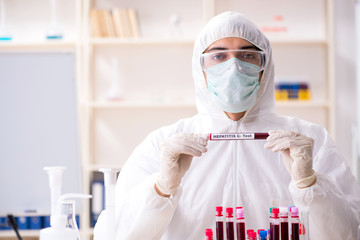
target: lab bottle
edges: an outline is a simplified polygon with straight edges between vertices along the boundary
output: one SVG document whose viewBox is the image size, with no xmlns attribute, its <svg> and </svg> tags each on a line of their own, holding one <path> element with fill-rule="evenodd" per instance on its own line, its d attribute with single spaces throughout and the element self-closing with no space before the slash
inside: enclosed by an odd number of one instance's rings
<svg viewBox="0 0 360 240">
<path fill-rule="evenodd" d="M 224 240 L 224 228 L 223 213 L 222 215 L 223 208 L 221 206 L 217 206 L 216 209 L 216 239 L 219 240 Z"/>
<path fill-rule="evenodd" d="M 233 212 L 233 208 L 226 208 L 226 230 L 227 240 L 234 240 L 234 225 Z"/>
<path fill-rule="evenodd" d="M 205 240 L 213 240 L 213 233 L 212 229 L 205 229 Z"/>
<path fill-rule="evenodd" d="M 271 225 L 272 229 L 270 230 L 271 232 L 271 239 L 274 240 L 280 240 L 280 225 L 279 212 L 279 208 L 273 208 L 272 210 Z"/>
<path fill-rule="evenodd" d="M 281 240 L 289 240 L 289 233 L 288 216 L 288 211 L 287 207 L 281 207 L 280 210 L 280 226 L 281 236 Z"/>
<path fill-rule="evenodd" d="M 291 207 L 290 212 L 291 210 L 291 239 L 294 240 L 299 240 L 299 212 L 297 207 Z"/>
<path fill-rule="evenodd" d="M 237 218 L 236 228 L 237 240 L 244 240 L 246 239 L 245 232 L 245 226 L 244 209 L 241 207 L 237 207 L 236 210 L 236 220 Z"/>
</svg>

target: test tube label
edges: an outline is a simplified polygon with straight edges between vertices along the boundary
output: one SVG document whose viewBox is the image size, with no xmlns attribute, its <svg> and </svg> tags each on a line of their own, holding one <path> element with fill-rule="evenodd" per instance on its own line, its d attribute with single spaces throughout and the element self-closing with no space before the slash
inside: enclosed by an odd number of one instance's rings
<svg viewBox="0 0 360 240">
<path fill-rule="evenodd" d="M 255 134 L 253 133 L 238 133 L 234 134 L 211 134 L 210 136 L 210 140 L 251 140 L 255 139 Z"/>
</svg>

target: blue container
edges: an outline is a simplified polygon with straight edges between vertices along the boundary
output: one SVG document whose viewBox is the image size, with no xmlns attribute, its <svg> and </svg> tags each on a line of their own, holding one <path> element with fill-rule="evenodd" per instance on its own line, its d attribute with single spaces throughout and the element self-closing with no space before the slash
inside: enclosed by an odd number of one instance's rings
<svg viewBox="0 0 360 240">
<path fill-rule="evenodd" d="M 50 216 L 42 216 L 42 228 L 46 228 L 50 227 Z"/>
<path fill-rule="evenodd" d="M 40 216 L 29 216 L 29 229 L 36 229 L 38 230 L 42 228 L 43 224 L 43 218 Z"/>
<path fill-rule="evenodd" d="M 7 221 L 7 217 L 5 216 L 0 216 L 0 230 L 8 230 L 12 229 L 8 226 Z"/>
<path fill-rule="evenodd" d="M 30 224 L 29 223 L 29 217 L 23 216 L 16 216 L 15 219 L 16 222 L 18 226 L 19 231 L 20 230 L 25 230 L 29 229 Z"/>
</svg>

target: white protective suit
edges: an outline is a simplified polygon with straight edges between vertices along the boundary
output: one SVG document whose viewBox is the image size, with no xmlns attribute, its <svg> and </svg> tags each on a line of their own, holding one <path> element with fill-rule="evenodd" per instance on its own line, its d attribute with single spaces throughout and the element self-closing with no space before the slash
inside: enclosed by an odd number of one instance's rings
<svg viewBox="0 0 360 240">
<path fill-rule="evenodd" d="M 241 14 L 230 12 L 226 12 L 213 18 L 199 35 L 195 43 L 192 62 L 198 112 L 194 117 L 180 120 L 172 125 L 161 128 L 151 133 L 135 150 L 121 171 L 117 184 L 116 194 L 117 240 L 163 239 L 168 240 L 195 240 L 204 239 L 204 229 L 209 228 L 215 229 L 215 206 L 231 207 L 244 206 L 247 229 L 269 229 L 269 208 L 273 206 L 282 206 L 295 205 L 299 207 L 308 206 L 310 214 L 310 238 L 314 240 L 332 240 L 356 239 L 357 230 L 360 220 L 360 188 L 328 133 L 323 127 L 292 117 L 275 115 L 274 86 L 274 66 L 270 43 L 261 31 Z M 266 132 L 278 129 L 292 130 L 314 139 L 313 158 L 313 165 L 317 178 L 316 185 L 301 190 L 294 185 L 289 174 L 284 165 L 280 154 L 264 148 L 265 140 L 233 141 L 209 141 L 207 147 L 208 151 L 200 157 L 194 157 L 190 167 L 183 178 L 180 186 L 175 194 L 169 198 L 159 196 L 154 189 L 154 182 L 160 167 L 160 156 L 159 145 L 163 140 L 181 132 L 200 133 Z M 200 55 L 212 42 L 227 37 L 235 37 L 244 38 L 266 52 L 266 63 L 261 82 L 259 94 L 256 104 L 238 121 L 231 120 L 211 101 L 200 64 Z M 94 232 L 104 231 L 100 218 Z"/>
</svg>

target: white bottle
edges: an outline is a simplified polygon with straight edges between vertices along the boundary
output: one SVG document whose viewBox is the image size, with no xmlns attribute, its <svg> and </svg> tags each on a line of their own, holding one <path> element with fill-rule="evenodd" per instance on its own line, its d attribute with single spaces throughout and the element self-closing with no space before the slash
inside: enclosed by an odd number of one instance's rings
<svg viewBox="0 0 360 240">
<path fill-rule="evenodd" d="M 67 215 L 62 212 L 62 206 L 65 202 L 63 201 L 68 199 L 83 198 L 91 198 L 91 195 L 83 194 L 67 194 L 61 195 L 62 175 L 65 168 L 63 167 L 45 167 L 44 170 L 48 173 L 49 177 L 49 181 L 51 197 L 51 206 L 50 227 L 40 230 L 40 240 L 80 240 L 80 236 L 78 230 L 75 219 L 73 219 L 75 228 L 67 227 Z M 75 214 L 75 207 L 73 201 L 72 215 L 73 217 Z"/>
<path fill-rule="evenodd" d="M 66 167 L 45 167 L 44 170 L 48 173 L 49 177 L 49 182 L 51 197 L 51 210 L 50 223 L 51 227 L 40 230 L 40 240 L 77 240 L 77 234 L 75 229 L 69 228 L 66 227 L 67 223 L 66 222 L 66 215 L 61 214 L 61 201 L 60 203 L 62 180 L 62 175 Z"/>
<path fill-rule="evenodd" d="M 51 227 L 46 228 L 41 230 L 40 233 L 40 240 L 77 240 L 77 234 L 75 230 L 75 229 L 70 228 L 66 227 L 66 216 L 64 215 L 57 215 L 51 217 L 51 223 L 52 223 Z"/>
<path fill-rule="evenodd" d="M 105 197 L 105 210 L 102 211 L 99 217 L 94 229 L 94 240 L 115 240 L 116 231 L 115 226 L 115 190 L 117 175 L 119 169 L 106 168 L 102 168 L 98 170 L 104 173 Z"/>
</svg>

